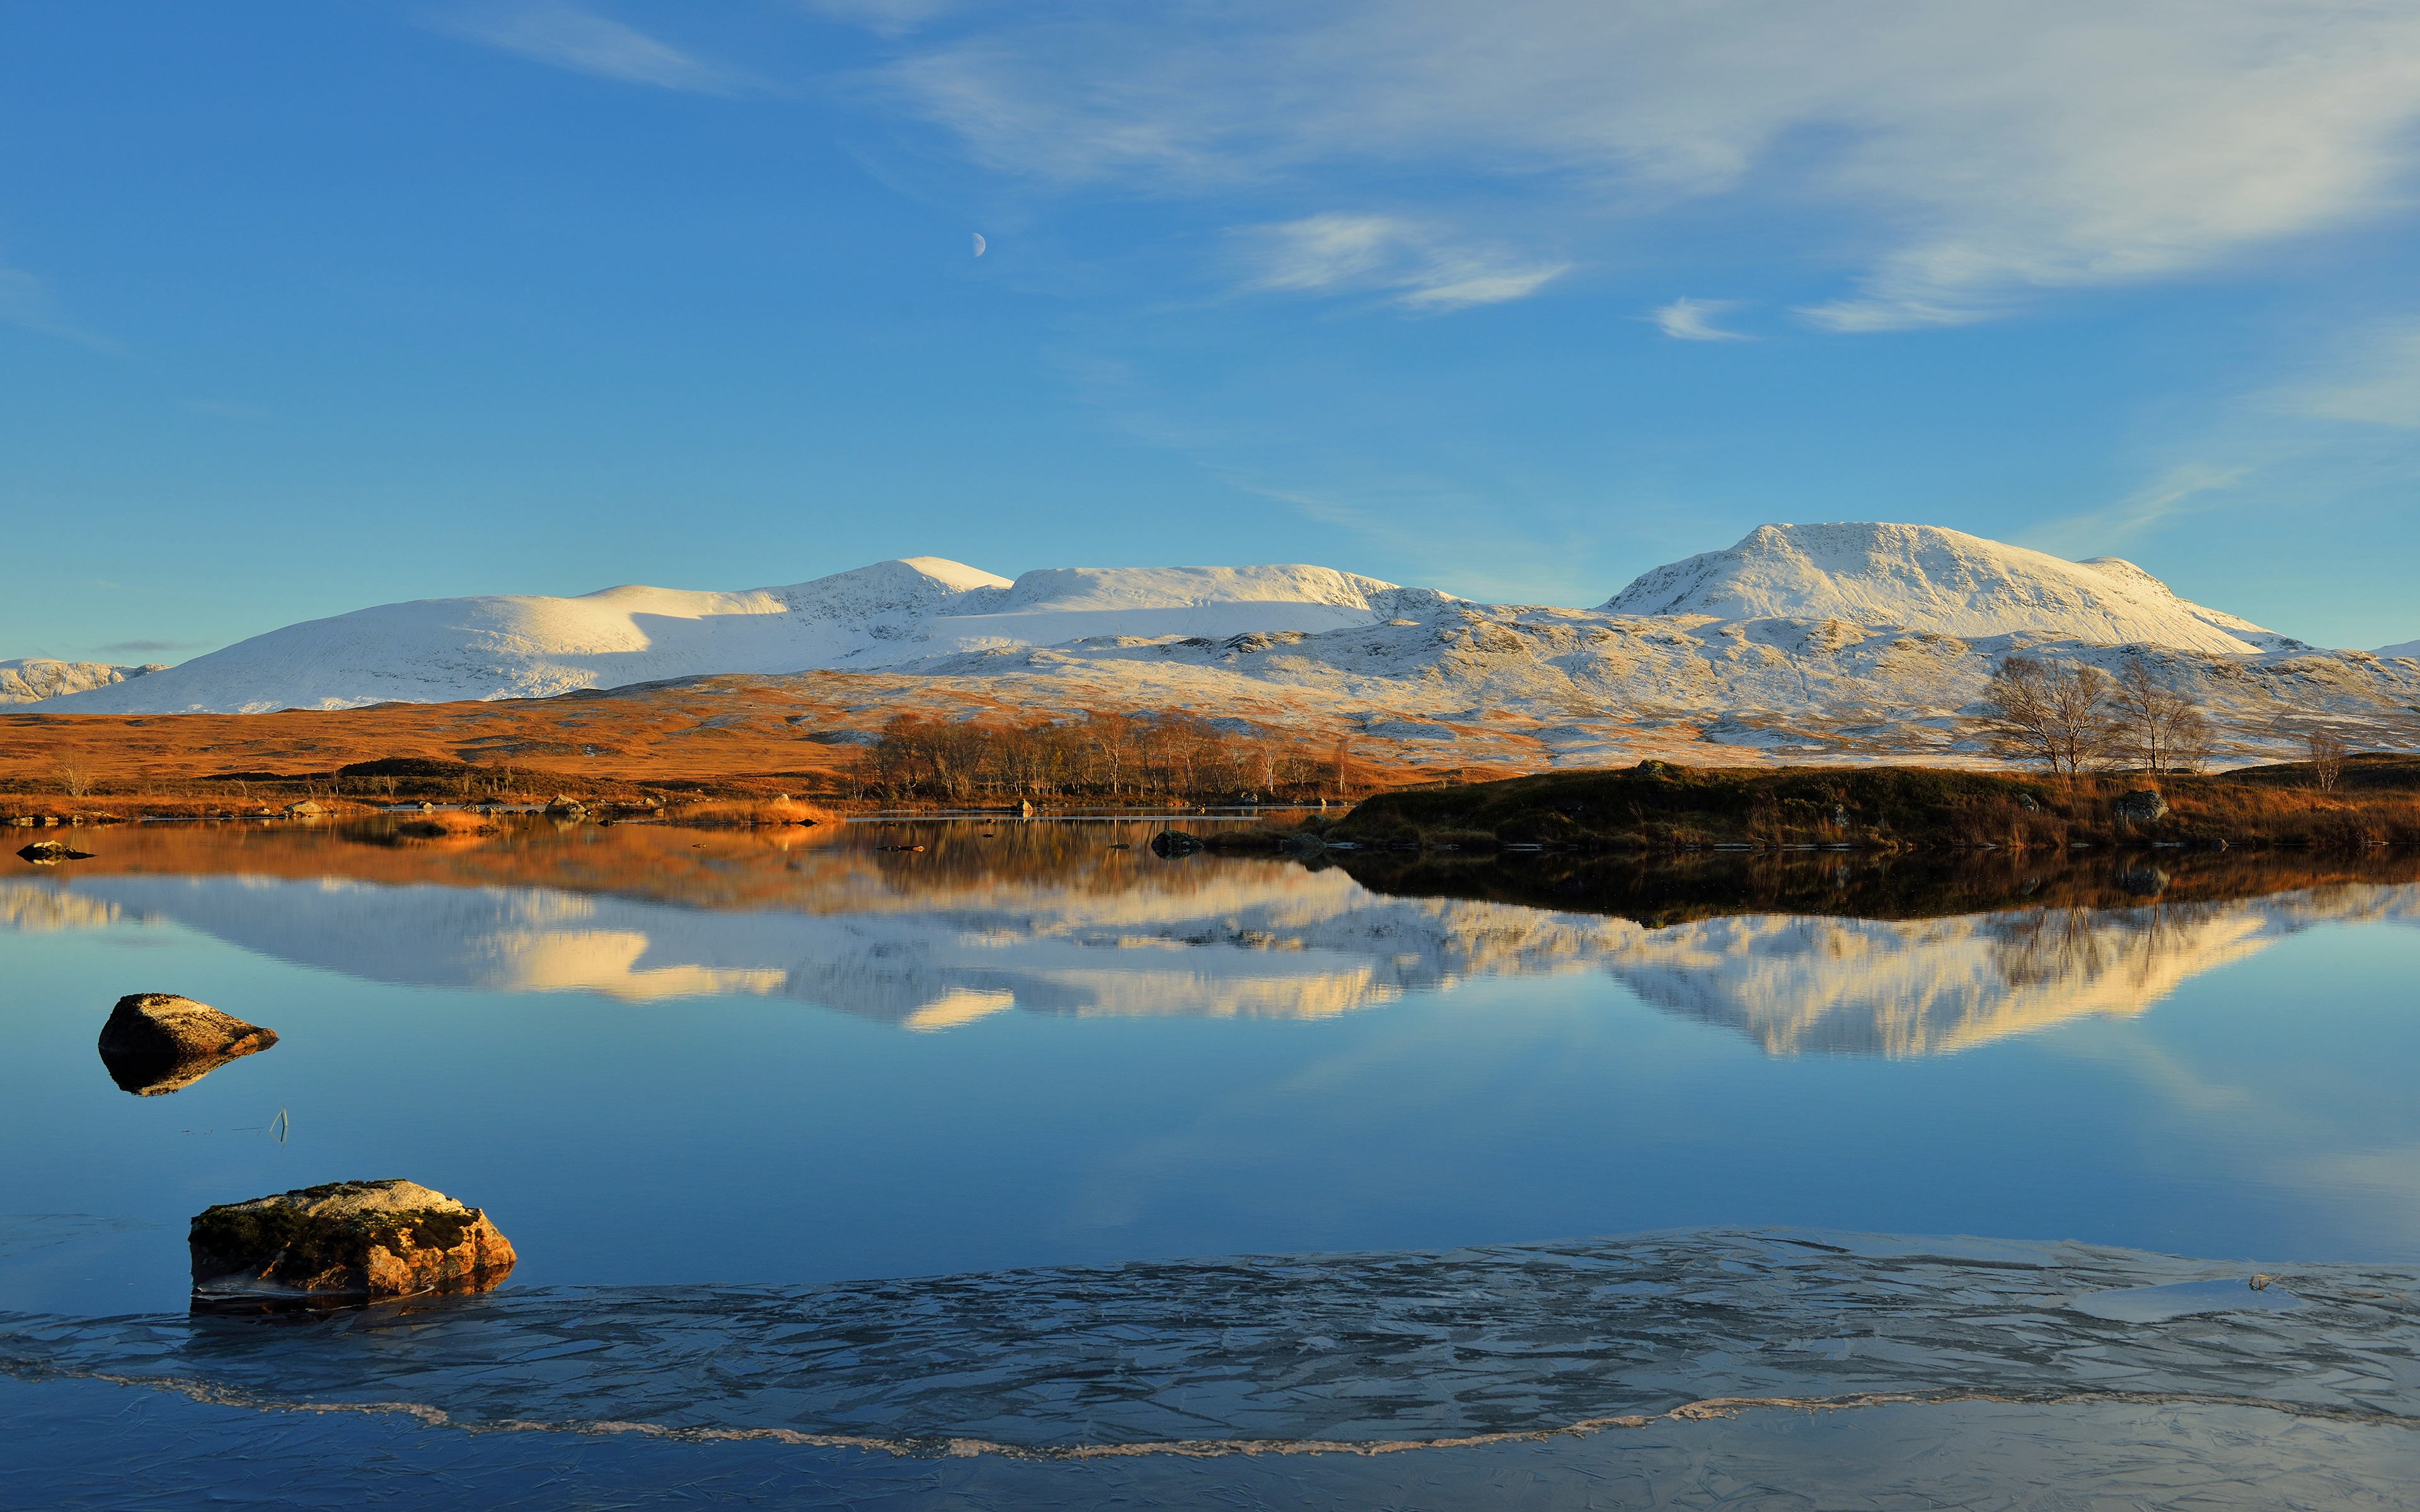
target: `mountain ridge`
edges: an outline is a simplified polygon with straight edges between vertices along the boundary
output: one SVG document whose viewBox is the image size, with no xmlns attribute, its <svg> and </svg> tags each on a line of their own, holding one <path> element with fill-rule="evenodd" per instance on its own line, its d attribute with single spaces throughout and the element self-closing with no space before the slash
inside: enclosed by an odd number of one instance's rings
<svg viewBox="0 0 2420 1512">
<path fill-rule="evenodd" d="M 2076 563 L 1936 527 L 1850 522 L 1761 527 L 1731 548 L 1648 571 L 1595 609 L 1487 604 L 1313 565 L 1032 570 L 1013 580 L 942 558 L 900 559 L 789 586 L 721 594 L 626 585 L 573 599 L 521 595 L 389 605 L 284 628 L 140 680 L 18 706 L 54 714 L 225 712 L 534 697 L 711 675 L 873 674 L 833 725 L 858 729 L 971 696 L 985 705 L 1066 718 L 1087 710 L 1182 711 L 1326 741 L 1340 733 L 1396 743 L 1413 764 L 1479 762 L 1590 766 L 1638 759 L 1989 761 L 1980 705 L 1993 668 L 2012 652 L 2120 670 L 2134 662 L 2209 710 L 2224 730 L 2223 761 L 2273 759 L 2322 727 L 2366 749 L 2420 748 L 2420 663 L 2311 647 L 2242 618 L 2184 600 L 2138 565 L 2110 557 Z"/>
</svg>

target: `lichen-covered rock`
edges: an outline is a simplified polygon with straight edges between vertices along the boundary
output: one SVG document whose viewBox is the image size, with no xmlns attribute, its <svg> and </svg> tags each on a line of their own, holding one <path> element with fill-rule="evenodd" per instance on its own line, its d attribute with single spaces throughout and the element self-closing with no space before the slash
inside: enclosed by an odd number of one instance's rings
<svg viewBox="0 0 2420 1512">
<path fill-rule="evenodd" d="M 2130 824 L 2152 823 L 2165 816 L 2170 811 L 2164 796 L 2156 791 L 2146 789 L 2128 793 L 2114 801 L 2113 809 L 2117 818 Z"/>
<path fill-rule="evenodd" d="M 278 1042 L 277 1034 L 191 999 L 173 994 L 141 993 L 120 997 L 100 1034 L 98 1047 L 106 1069 L 121 1089 L 141 1096 L 163 1095 L 179 1089 L 231 1060 L 264 1050 Z"/>
<path fill-rule="evenodd" d="M 392 1179 L 327 1184 L 208 1209 L 193 1220 L 189 1235 L 195 1307 L 206 1310 L 350 1305 L 425 1293 L 487 1290 L 504 1280 L 517 1260 L 513 1248 L 482 1211 L 409 1180 Z"/>
</svg>

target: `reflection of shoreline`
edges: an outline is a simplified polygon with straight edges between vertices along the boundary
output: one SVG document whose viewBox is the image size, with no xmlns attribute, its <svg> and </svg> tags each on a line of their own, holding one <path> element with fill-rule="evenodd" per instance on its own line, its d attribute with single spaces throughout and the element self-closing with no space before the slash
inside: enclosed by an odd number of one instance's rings
<svg viewBox="0 0 2420 1512">
<path fill-rule="evenodd" d="M 865 889 L 845 877 L 815 911 L 706 909 L 555 888 L 91 872 L 0 882 L 0 922 L 23 930 L 100 928 L 129 918 L 173 921 L 270 957 L 374 980 L 504 993 L 588 992 L 632 1003 L 716 995 L 795 997 L 915 1030 L 944 1030 L 1011 1009 L 1078 1016 L 1330 1017 L 1479 978 L 1603 972 L 1665 1011 L 1738 1030 L 1770 1054 L 1835 1053 L 1907 1057 L 1954 1052 L 2082 1016 L 2140 1013 L 2187 980 L 2313 924 L 2412 920 L 2420 911 L 2420 886 L 2345 884 L 2229 902 L 2143 903 L 2128 908 L 2000 910 L 1926 919 L 1872 919 L 1781 913 L 1727 915 L 1652 929 L 1631 920 L 1480 900 L 1382 896 L 1343 873 L 1270 862 L 1221 862 L 1144 872 L 1119 888 L 988 884 Z"/>
</svg>

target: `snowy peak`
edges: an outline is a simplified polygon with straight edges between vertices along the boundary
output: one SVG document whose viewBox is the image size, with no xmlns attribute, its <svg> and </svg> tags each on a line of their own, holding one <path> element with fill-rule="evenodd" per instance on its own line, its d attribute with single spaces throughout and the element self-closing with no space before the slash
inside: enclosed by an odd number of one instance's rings
<svg viewBox="0 0 2420 1512">
<path fill-rule="evenodd" d="M 1450 596 L 1311 565 L 1281 565 L 1039 569 L 1023 574 L 995 603 L 977 603 L 977 595 L 930 622 L 923 637 L 934 653 L 983 651 L 1023 645 L 1046 646 L 1102 638 L 1154 640 L 1171 637 L 1218 639 L 1257 632 L 1316 633 L 1368 625 L 1403 613 L 1407 606 L 1449 602 Z"/>
<path fill-rule="evenodd" d="M 33 657 L 0 660 L 0 704 L 22 703 L 101 687 L 166 670 L 166 664 L 129 665 L 66 661 L 54 658 Z"/>
<path fill-rule="evenodd" d="M 882 668 L 926 656 L 1104 638 L 1228 637 L 1258 631 L 1312 633 L 1371 624 L 1447 596 L 1310 565 L 1041 570 L 1013 580 L 945 558 L 921 557 L 884 562 L 798 584 L 729 593 L 624 584 L 578 596 L 499 595 L 393 603 L 274 630 L 151 676 L 141 688 L 84 682 L 66 713 L 246 712 L 554 694 L 690 675 Z"/>
<path fill-rule="evenodd" d="M 1002 607 L 1015 609 L 1104 609 L 1194 608 L 1225 603 L 1280 603 L 1317 605 L 1372 611 L 1372 595 L 1393 592 L 1395 585 L 1320 566 L 1291 564 L 1230 567 L 1217 566 L 1107 569 L 1094 568 L 1040 569 L 1020 575 Z"/>
<path fill-rule="evenodd" d="M 1606 612 L 1638 615 L 1702 615 L 1720 620 L 1826 619 L 1966 637 L 2028 632 L 2102 644 L 2146 643 L 2240 656 L 2289 644 L 2245 620 L 2189 603 L 2141 568 L 2112 556 L 2078 563 L 1937 527 L 1885 522 L 1763 525 L 1728 550 L 1706 553 L 1645 573 L 1604 606 Z"/>
</svg>

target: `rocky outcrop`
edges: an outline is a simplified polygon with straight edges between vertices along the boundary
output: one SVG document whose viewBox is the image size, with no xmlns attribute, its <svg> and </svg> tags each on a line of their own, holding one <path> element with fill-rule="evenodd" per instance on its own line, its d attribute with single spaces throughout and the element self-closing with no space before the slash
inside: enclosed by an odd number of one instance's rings
<svg viewBox="0 0 2420 1512">
<path fill-rule="evenodd" d="M 2170 811 L 2163 795 L 2156 791 L 2146 789 L 2127 793 L 2113 802 L 2113 812 L 2120 822 L 2130 824 L 2148 824 L 2156 822 Z"/>
<path fill-rule="evenodd" d="M 328 1183 L 205 1210 L 193 1219 L 189 1234 L 195 1310 L 245 1311 L 351 1305 L 426 1293 L 479 1291 L 493 1288 L 508 1275 L 518 1257 L 483 1211 L 404 1179 Z"/>
<path fill-rule="evenodd" d="M 101 687 L 167 669 L 167 664 L 125 665 L 63 661 L 52 658 L 35 657 L 0 661 L 0 704 L 20 703 Z"/>
<path fill-rule="evenodd" d="M 265 1050 L 278 1041 L 274 1031 L 250 1024 L 192 999 L 169 993 L 131 994 L 119 999 L 100 1034 L 98 1049 L 110 1076 L 122 1089 L 140 1097 L 174 1093 L 232 1059 Z"/>
</svg>

